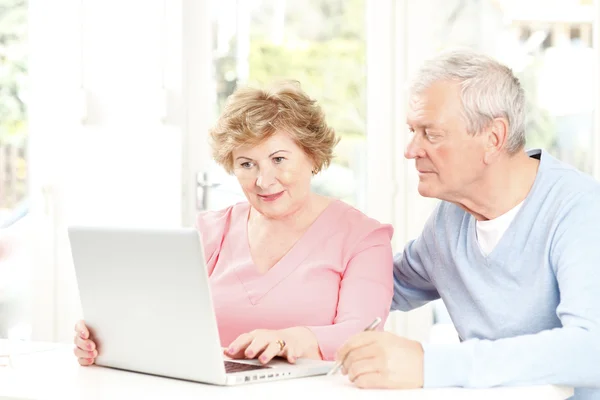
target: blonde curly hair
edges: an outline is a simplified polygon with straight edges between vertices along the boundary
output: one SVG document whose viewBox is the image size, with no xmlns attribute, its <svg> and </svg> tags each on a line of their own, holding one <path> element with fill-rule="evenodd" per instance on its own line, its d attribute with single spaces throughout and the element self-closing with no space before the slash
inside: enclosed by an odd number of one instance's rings
<svg viewBox="0 0 600 400">
<path fill-rule="evenodd" d="M 326 124 L 324 113 L 319 105 L 304 92 L 297 81 L 282 81 L 268 89 L 242 88 L 235 91 L 228 99 L 223 112 L 215 125 L 210 131 L 210 138 L 213 157 L 228 173 L 233 173 L 233 150 L 244 145 L 254 146 L 267 139 L 277 132 L 287 132 L 313 161 L 315 174 L 329 166 L 333 157 L 333 150 L 339 141 L 333 129 Z"/>
</svg>

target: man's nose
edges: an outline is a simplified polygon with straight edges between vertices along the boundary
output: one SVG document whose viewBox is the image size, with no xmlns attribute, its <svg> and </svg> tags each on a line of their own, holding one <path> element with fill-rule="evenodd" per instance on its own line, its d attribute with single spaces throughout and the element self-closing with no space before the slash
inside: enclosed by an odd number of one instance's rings
<svg viewBox="0 0 600 400">
<path fill-rule="evenodd" d="M 419 135 L 416 132 L 412 137 L 405 150 L 404 156 L 408 159 L 414 159 L 418 157 L 425 157 L 425 152 L 420 143 Z"/>
</svg>

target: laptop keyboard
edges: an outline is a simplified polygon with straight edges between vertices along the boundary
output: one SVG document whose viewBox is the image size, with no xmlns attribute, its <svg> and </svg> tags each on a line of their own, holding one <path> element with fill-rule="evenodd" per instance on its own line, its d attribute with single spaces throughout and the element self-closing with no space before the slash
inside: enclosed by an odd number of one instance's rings
<svg viewBox="0 0 600 400">
<path fill-rule="evenodd" d="M 244 372 L 249 371 L 263 369 L 268 369 L 271 367 L 259 365 L 254 365 L 235 362 L 228 361 L 224 361 L 226 373 Z"/>
</svg>

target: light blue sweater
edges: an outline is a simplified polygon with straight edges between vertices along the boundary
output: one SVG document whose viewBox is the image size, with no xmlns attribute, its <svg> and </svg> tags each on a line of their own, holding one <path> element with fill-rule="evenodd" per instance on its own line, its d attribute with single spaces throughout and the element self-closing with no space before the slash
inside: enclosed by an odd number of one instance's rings
<svg viewBox="0 0 600 400">
<path fill-rule="evenodd" d="M 486 258 L 478 247 L 475 218 L 454 204 L 441 201 L 417 239 L 408 243 L 403 253 L 396 256 L 394 269 L 395 291 L 392 309 L 408 311 L 440 297 L 444 300 L 462 343 L 445 345 L 424 345 L 424 387 L 458 386 L 467 387 L 489 387 L 503 385 L 559 384 L 575 387 L 575 399 L 600 399 L 600 184 L 590 177 L 538 150 L 528 154 L 541 159 L 534 185 L 515 218 L 492 252 Z"/>
</svg>

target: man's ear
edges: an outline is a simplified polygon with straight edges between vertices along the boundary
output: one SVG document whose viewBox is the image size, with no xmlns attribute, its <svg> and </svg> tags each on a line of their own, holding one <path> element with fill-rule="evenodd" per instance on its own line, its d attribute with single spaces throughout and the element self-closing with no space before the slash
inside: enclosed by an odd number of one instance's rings
<svg viewBox="0 0 600 400">
<path fill-rule="evenodd" d="M 490 123 L 485 131 L 485 152 L 484 161 L 486 164 L 490 164 L 498 158 L 506 144 L 509 132 L 509 125 L 506 118 L 494 118 Z"/>
</svg>

